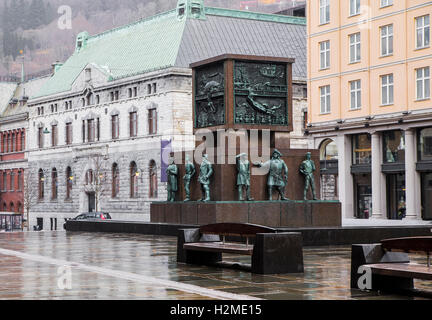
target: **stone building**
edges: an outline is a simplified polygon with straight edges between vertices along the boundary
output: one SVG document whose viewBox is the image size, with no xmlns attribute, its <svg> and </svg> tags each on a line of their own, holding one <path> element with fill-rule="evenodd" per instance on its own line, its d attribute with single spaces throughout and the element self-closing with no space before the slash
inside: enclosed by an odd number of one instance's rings
<svg viewBox="0 0 432 320">
<path fill-rule="evenodd" d="M 204 7 L 202 0 L 180 0 L 176 9 L 92 36 L 85 32 L 80 33 L 77 38 L 75 51 L 65 63 L 56 65 L 55 73 L 29 101 L 28 167 L 35 175 L 33 186 L 38 189 L 38 199 L 32 208 L 30 223 L 58 229 L 65 218 L 71 218 L 79 213 L 97 210 L 110 213 L 114 219 L 135 220 L 149 220 L 149 202 L 167 199 L 164 155 L 170 152 L 192 147 L 194 143 L 192 132 L 192 74 L 189 64 L 226 53 L 250 55 L 293 57 L 296 61 L 293 68 L 295 121 L 291 144 L 302 148 L 307 142 L 303 136 L 304 112 L 306 105 L 306 23 L 304 18 Z"/>
<path fill-rule="evenodd" d="M 432 114 L 430 70 L 432 64 L 430 40 L 430 22 L 432 3 L 419 0 L 401 1 L 323 0 L 313 2 L 307 7 L 308 27 L 308 76 L 309 94 L 308 131 L 313 139 L 313 146 L 321 151 L 321 173 L 324 181 L 334 186 L 332 190 L 326 190 L 327 196 L 337 196 L 341 202 L 344 224 L 391 225 L 429 224 L 432 219 Z"/>
</svg>

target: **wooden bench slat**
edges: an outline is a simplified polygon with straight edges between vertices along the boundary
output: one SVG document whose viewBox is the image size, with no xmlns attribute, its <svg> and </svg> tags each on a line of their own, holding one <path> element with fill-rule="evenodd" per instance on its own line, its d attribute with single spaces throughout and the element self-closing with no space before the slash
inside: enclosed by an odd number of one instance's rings
<svg viewBox="0 0 432 320">
<path fill-rule="evenodd" d="M 215 224 L 212 224 L 199 227 L 200 233 L 205 234 L 209 234 L 227 236 L 236 236 L 251 237 L 255 237 L 257 233 L 277 233 L 277 230 L 273 228 L 257 225 L 252 224 L 230 223 L 219 223 Z"/>
<path fill-rule="evenodd" d="M 202 242 L 198 243 L 187 243 L 183 245 L 184 249 L 189 250 L 199 251 L 216 252 L 229 253 L 247 255 L 252 255 L 253 251 L 253 245 L 247 245 L 239 243 L 233 243 L 213 242 Z"/>
<path fill-rule="evenodd" d="M 416 252 L 427 253 L 432 252 L 432 238 L 430 235 L 425 237 L 419 237 L 399 238 L 382 240 L 381 242 L 383 249 L 390 251 Z"/>
<path fill-rule="evenodd" d="M 365 265 L 371 268 L 372 273 L 381 275 L 390 276 L 421 279 L 424 280 L 432 280 L 432 268 L 427 266 L 423 265 L 408 263 L 388 263 L 384 264 L 377 264 Z"/>
</svg>

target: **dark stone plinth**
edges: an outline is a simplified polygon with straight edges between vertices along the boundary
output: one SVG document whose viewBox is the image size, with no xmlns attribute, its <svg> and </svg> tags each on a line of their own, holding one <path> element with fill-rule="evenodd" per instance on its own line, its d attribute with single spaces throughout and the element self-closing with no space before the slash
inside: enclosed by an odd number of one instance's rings
<svg viewBox="0 0 432 320">
<path fill-rule="evenodd" d="M 410 263 L 409 256 L 405 253 L 393 252 L 385 252 L 380 244 L 363 244 L 361 245 L 352 245 L 351 266 L 351 288 L 355 288 L 358 289 L 358 280 L 363 275 L 358 273 L 359 267 L 363 265 L 383 263 Z M 391 276 L 387 276 L 372 274 L 372 281 L 371 279 L 372 290 L 395 291 L 414 289 L 414 284 L 413 279 Z"/>
<path fill-rule="evenodd" d="M 252 258 L 252 272 L 259 274 L 273 274 L 296 273 L 304 273 L 302 235 L 301 233 L 278 233 L 276 234 L 257 234 L 255 241 L 254 250 Z"/>
<path fill-rule="evenodd" d="M 272 227 L 297 228 L 320 227 L 340 227 L 342 223 L 341 210 L 341 206 L 339 202 L 335 201 L 263 201 L 241 202 L 224 202 L 176 202 L 172 203 L 166 202 L 156 202 L 151 204 L 151 223 L 158 223 L 191 224 L 203 225 L 226 222 L 239 223 L 248 223 L 262 225 Z"/>
</svg>

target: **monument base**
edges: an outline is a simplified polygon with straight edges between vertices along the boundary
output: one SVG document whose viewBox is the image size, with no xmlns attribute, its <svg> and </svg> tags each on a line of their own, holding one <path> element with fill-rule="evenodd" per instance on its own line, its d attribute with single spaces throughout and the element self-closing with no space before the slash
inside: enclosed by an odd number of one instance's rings
<svg viewBox="0 0 432 320">
<path fill-rule="evenodd" d="M 203 225 L 226 222 L 235 223 L 247 223 L 260 225 L 277 228 L 278 227 L 297 228 L 320 227 L 338 227 L 342 226 L 341 205 L 339 201 L 253 201 L 249 202 L 229 201 L 219 201 L 215 202 L 155 202 L 151 204 L 151 223 L 164 223 L 194 225 Z"/>
</svg>

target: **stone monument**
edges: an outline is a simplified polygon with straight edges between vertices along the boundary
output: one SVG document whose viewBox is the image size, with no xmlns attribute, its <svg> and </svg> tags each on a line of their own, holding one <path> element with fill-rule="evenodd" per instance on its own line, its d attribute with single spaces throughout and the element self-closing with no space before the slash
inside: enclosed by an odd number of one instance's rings
<svg viewBox="0 0 432 320">
<path fill-rule="evenodd" d="M 314 198 L 319 199 L 320 187 L 319 170 L 311 170 L 312 162 L 319 163 L 319 150 L 290 149 L 290 133 L 293 129 L 292 116 L 292 69 L 293 59 L 287 58 L 225 54 L 192 64 L 193 92 L 193 119 L 196 148 L 175 154 L 180 176 L 184 176 L 184 183 L 178 191 L 186 202 L 164 203 L 151 203 L 151 222 L 202 225 L 221 222 L 248 223 L 276 227 L 341 227 L 341 207 L 339 201 L 304 201 L 304 191 L 302 187 L 306 180 L 315 191 Z M 194 159 L 199 159 L 205 154 L 201 163 L 190 161 L 189 154 L 194 154 Z M 198 179 L 192 179 L 195 172 L 195 166 L 200 166 Z M 309 159 L 310 163 L 304 163 L 305 152 L 310 152 Z M 304 166 L 304 174 L 297 169 Z"/>
</svg>

